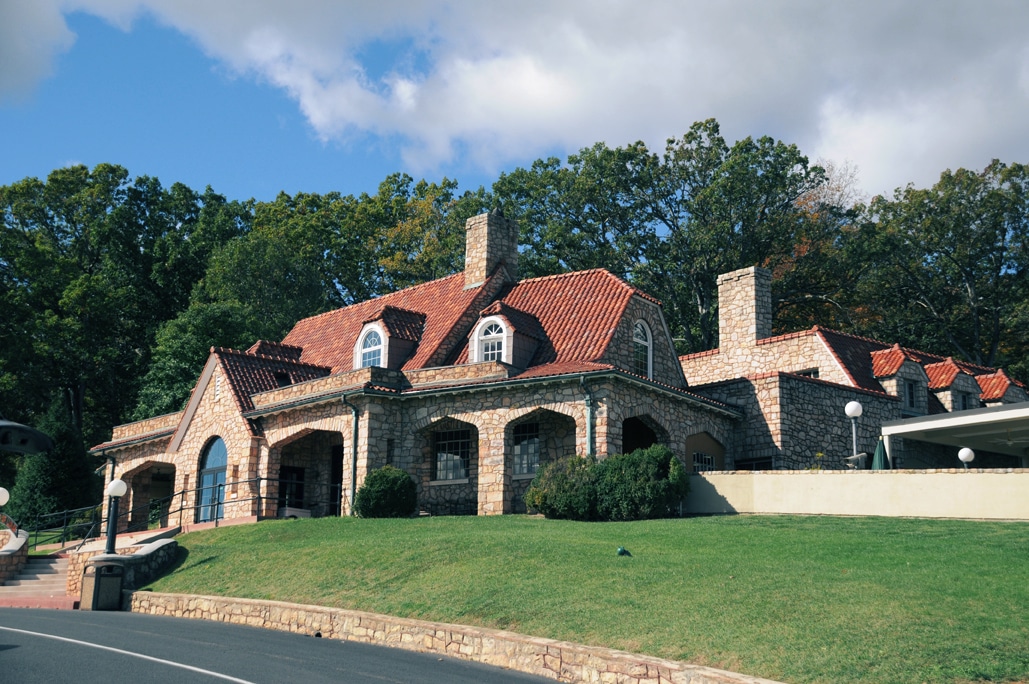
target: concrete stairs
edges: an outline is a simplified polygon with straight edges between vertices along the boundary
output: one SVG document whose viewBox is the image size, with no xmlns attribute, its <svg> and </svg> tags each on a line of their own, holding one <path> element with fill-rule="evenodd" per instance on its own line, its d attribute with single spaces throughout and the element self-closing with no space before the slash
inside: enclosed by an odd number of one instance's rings
<svg viewBox="0 0 1029 684">
<path fill-rule="evenodd" d="M 67 577 L 69 569 L 69 561 L 66 557 L 55 555 L 44 557 L 30 557 L 19 575 L 6 581 L 0 588 L 0 606 L 5 607 L 49 608 L 62 609 L 76 609 L 78 602 L 78 598 L 66 596 Z"/>
</svg>

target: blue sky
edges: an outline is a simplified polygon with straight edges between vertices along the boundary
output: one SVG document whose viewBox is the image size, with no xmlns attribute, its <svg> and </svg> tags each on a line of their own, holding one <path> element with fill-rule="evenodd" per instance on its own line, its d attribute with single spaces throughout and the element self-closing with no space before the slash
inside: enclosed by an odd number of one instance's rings
<svg viewBox="0 0 1029 684">
<path fill-rule="evenodd" d="M 0 185 L 70 164 L 112 162 L 170 184 L 178 180 L 199 191 L 208 185 L 230 198 L 269 200 L 284 191 L 371 193 L 389 173 L 400 171 L 432 181 L 455 177 L 466 190 L 491 184 L 499 174 L 552 154 L 561 157 L 599 141 L 618 147 L 640 139 L 659 152 L 666 138 L 683 134 L 693 122 L 715 116 L 728 140 L 765 134 L 796 144 L 807 156 L 854 170 L 864 194 L 888 192 L 909 182 L 929 186 L 946 168 L 983 168 L 992 158 L 1029 163 L 1029 5 L 1018 0 L 949 1 L 877 0 L 826 3 L 819 0 L 652 0 L 479 2 L 475 0 L 293 0 L 0 0 Z"/>
</svg>

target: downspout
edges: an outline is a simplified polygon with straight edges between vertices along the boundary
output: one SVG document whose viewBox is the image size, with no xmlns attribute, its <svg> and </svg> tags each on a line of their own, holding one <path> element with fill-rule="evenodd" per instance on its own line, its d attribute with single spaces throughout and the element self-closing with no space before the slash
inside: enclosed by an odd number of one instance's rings
<svg viewBox="0 0 1029 684">
<path fill-rule="evenodd" d="M 359 423 L 357 407 L 348 401 L 345 395 L 341 397 L 342 403 L 350 409 L 352 416 L 352 437 L 351 460 L 351 472 L 349 494 L 350 516 L 355 516 L 354 505 L 354 500 L 356 496 L 356 485 L 358 442 L 358 429 Z"/>
<path fill-rule="evenodd" d="M 594 429 L 593 406 L 593 397 L 589 388 L 586 384 L 584 376 L 580 376 L 580 384 L 585 394 L 586 420 L 587 446 L 587 457 L 594 457 Z"/>
</svg>

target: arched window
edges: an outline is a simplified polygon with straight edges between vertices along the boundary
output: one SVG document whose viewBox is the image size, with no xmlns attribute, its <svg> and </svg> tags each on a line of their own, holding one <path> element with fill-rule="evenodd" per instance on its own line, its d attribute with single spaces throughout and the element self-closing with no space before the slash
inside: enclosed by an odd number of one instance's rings
<svg viewBox="0 0 1029 684">
<path fill-rule="evenodd" d="M 495 361 L 502 362 L 504 359 L 504 329 L 499 323 L 491 322 L 484 327 L 480 335 L 480 348 L 481 352 L 480 357 L 480 361 Z"/>
<path fill-rule="evenodd" d="M 382 366 L 382 359 L 383 345 L 382 338 L 378 331 L 373 329 L 368 331 L 364 337 L 361 346 L 361 367 Z"/>
<path fill-rule="evenodd" d="M 198 504 L 196 522 L 204 522 L 221 519 L 223 514 L 224 491 L 226 478 L 227 458 L 227 449 L 223 440 L 217 437 L 208 443 L 203 453 L 200 464 L 200 474 L 198 480 Z"/>
<path fill-rule="evenodd" d="M 646 377 L 650 378 L 652 373 L 651 336 L 648 326 L 642 321 L 637 321 L 634 326 L 633 333 L 633 372 Z"/>
</svg>

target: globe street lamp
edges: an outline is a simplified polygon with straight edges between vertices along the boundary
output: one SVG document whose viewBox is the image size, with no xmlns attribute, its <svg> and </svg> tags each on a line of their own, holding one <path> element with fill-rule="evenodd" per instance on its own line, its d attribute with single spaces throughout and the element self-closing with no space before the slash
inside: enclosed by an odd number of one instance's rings
<svg viewBox="0 0 1029 684">
<path fill-rule="evenodd" d="M 117 528 L 118 506 L 119 499 L 127 493 L 127 484 L 123 481 L 119 479 L 114 479 L 108 485 L 106 489 L 106 493 L 109 498 L 107 539 L 105 551 L 106 554 L 116 554 L 115 545 L 117 533 Z"/>
<path fill-rule="evenodd" d="M 0 486 L 0 506 L 3 506 L 7 504 L 9 500 L 9 492 L 4 488 Z"/>
<path fill-rule="evenodd" d="M 969 467 L 968 464 L 975 459 L 975 454 L 973 450 L 967 447 L 961 448 L 958 453 L 958 457 L 967 471 Z"/>
<path fill-rule="evenodd" d="M 851 419 L 852 425 L 852 445 L 853 449 L 852 454 L 856 462 L 858 456 L 857 447 L 857 420 L 862 414 L 863 409 L 861 404 L 856 401 L 851 401 L 846 404 L 845 409 L 845 414 Z"/>
</svg>

